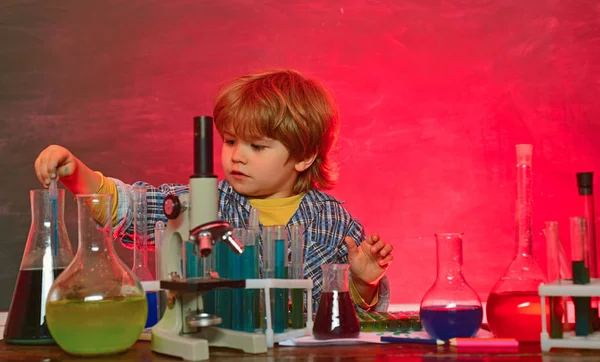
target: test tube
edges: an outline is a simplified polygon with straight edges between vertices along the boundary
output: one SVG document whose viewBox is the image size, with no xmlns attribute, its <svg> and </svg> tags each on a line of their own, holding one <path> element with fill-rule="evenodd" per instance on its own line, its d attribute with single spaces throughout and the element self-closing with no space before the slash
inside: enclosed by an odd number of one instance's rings
<svg viewBox="0 0 600 362">
<path fill-rule="evenodd" d="M 163 273 L 161 261 L 164 234 L 166 226 L 163 221 L 157 221 L 155 225 L 154 231 L 155 239 L 155 280 L 160 280 L 164 278 L 166 279 L 166 276 L 163 276 Z"/>
<path fill-rule="evenodd" d="M 146 185 L 136 185 L 133 187 L 134 195 L 134 246 L 133 265 L 132 272 L 135 274 L 139 281 L 149 281 L 153 280 L 152 275 L 147 266 L 147 244 L 148 240 L 147 225 L 147 202 L 146 197 L 148 186 Z"/>
<path fill-rule="evenodd" d="M 547 253 L 547 278 L 549 282 L 556 282 L 560 283 L 563 279 L 561 272 L 561 267 L 564 251 L 560 242 L 558 231 L 558 222 L 554 221 L 547 221 L 543 231 L 546 239 Z M 550 336 L 554 339 L 559 339 L 563 337 L 563 316 L 566 311 L 566 298 L 561 296 L 549 297 L 550 315 Z M 568 323 L 568 319 L 564 318 L 565 322 Z"/>
<path fill-rule="evenodd" d="M 291 272 L 290 274 L 292 279 L 303 279 L 304 245 L 304 229 L 302 225 L 293 225 L 290 227 L 291 241 Z M 304 289 L 292 289 L 291 294 L 292 298 L 291 311 L 292 328 L 299 329 L 304 327 Z"/>
<path fill-rule="evenodd" d="M 221 289 L 219 290 L 215 290 L 216 295 L 216 314 L 223 320 L 219 327 L 230 329 L 231 327 L 231 289 Z M 226 243 L 220 242 L 214 245 L 213 250 L 215 254 L 215 263 L 216 271 L 220 278 L 230 278 L 229 271 L 229 254 L 233 253 Z"/>
<path fill-rule="evenodd" d="M 258 249 L 256 243 L 257 237 L 256 232 L 253 228 L 249 228 L 246 232 L 245 238 L 239 240 L 243 240 L 245 244 L 244 251 L 241 255 L 241 263 L 242 277 L 245 279 L 258 279 Z M 256 314 L 259 298 L 258 299 L 259 291 L 255 289 L 247 289 L 243 291 L 242 310 L 242 327 L 244 332 L 254 332 L 260 315 L 260 311 Z M 258 327 L 260 327 L 260 322 L 258 322 Z"/>
<path fill-rule="evenodd" d="M 570 224 L 571 248 L 573 283 L 576 284 L 587 284 L 590 282 L 589 277 L 589 265 L 587 262 L 586 238 L 587 240 L 587 219 L 580 217 L 570 217 Z"/>
<path fill-rule="evenodd" d="M 51 178 L 49 187 L 48 191 L 51 202 L 52 208 L 52 230 L 51 237 L 53 253 L 54 262 L 57 266 L 58 262 L 58 213 L 57 211 L 58 197 L 57 178 Z"/>
<path fill-rule="evenodd" d="M 597 251 L 595 231 L 595 220 L 593 186 L 593 172 L 580 172 L 576 174 L 579 198 L 583 215 L 588 220 L 587 229 L 587 244 L 590 279 L 598 279 Z M 593 297 L 591 303 L 591 317 L 594 332 L 600 330 L 599 305 L 600 301 L 598 297 Z"/>
<path fill-rule="evenodd" d="M 586 265 L 585 249 L 587 234 L 587 220 L 582 217 L 570 217 L 570 228 L 572 259 L 573 284 L 589 284 L 589 272 Z M 575 308 L 575 332 L 576 336 L 585 336 L 589 335 L 590 329 L 590 297 L 572 297 Z"/>
<path fill-rule="evenodd" d="M 230 311 L 231 317 L 231 330 L 242 331 L 243 329 L 243 307 L 242 309 L 243 303 L 244 289 L 233 289 L 230 291 L 231 299 L 231 307 Z M 228 252 L 229 258 L 228 262 L 229 270 L 229 278 L 238 280 L 243 278 L 243 256 L 246 250 L 240 255 L 230 251 Z M 244 228 L 234 228 L 234 236 L 240 241 L 245 243 L 247 236 L 247 230 Z"/>
<path fill-rule="evenodd" d="M 260 252 L 259 252 L 261 244 L 260 241 L 261 230 L 260 229 L 260 212 L 258 208 L 253 207 L 250 211 L 249 216 L 248 224 L 248 228 L 253 231 L 254 236 L 254 240 L 256 259 L 256 272 L 255 277 L 260 279 Z M 254 319 L 255 323 L 255 330 L 261 330 L 262 326 L 263 318 L 260 317 L 263 313 L 261 307 L 261 298 L 263 291 L 261 290 L 256 290 L 256 292 L 250 294 L 254 295 L 254 301 L 255 315 Z M 262 298 L 264 301 L 264 296 Z"/>
<path fill-rule="evenodd" d="M 267 228 L 263 248 L 263 260 L 266 278 L 287 279 L 288 260 L 287 255 L 287 232 L 285 226 L 271 226 Z M 287 289 L 275 288 L 271 290 L 272 296 L 272 322 L 274 333 L 284 333 L 288 320 L 288 302 Z"/>
</svg>

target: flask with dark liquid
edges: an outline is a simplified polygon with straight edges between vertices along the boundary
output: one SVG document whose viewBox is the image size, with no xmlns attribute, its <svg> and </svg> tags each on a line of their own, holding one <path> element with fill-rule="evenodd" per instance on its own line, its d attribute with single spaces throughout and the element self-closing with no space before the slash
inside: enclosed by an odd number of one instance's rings
<svg viewBox="0 0 600 362">
<path fill-rule="evenodd" d="M 532 210 L 532 145 L 526 144 L 520 144 L 515 147 L 517 151 L 516 180 L 516 207 L 517 245 L 516 254 L 505 272 L 493 287 L 488 298 L 486 309 L 486 313 L 489 326 L 495 336 L 499 338 L 513 338 L 521 342 L 539 342 L 541 330 L 541 304 L 538 289 L 539 285 L 545 281 L 545 276 L 532 254 L 532 237 L 531 232 Z M 547 307 L 545 316 L 549 318 L 549 312 Z"/>
<path fill-rule="evenodd" d="M 441 233 L 435 235 L 436 239 L 437 259 L 437 277 L 433 285 L 426 293 L 421 301 L 420 310 L 421 323 L 429 335 L 433 338 L 443 340 L 460 337 L 473 337 L 478 331 L 482 322 L 483 312 L 479 296 L 467 283 L 462 272 L 462 233 Z"/>
<path fill-rule="evenodd" d="M 30 345 L 55 343 L 48 329 L 46 321 L 46 309 L 45 305 L 49 290 L 56 277 L 66 268 L 73 258 L 71 246 L 64 223 L 64 204 L 65 190 L 59 189 L 54 199 L 47 190 L 30 190 L 30 197 L 32 218 L 31 225 L 4 331 L 4 340 L 10 344 L 23 344 Z"/>
<path fill-rule="evenodd" d="M 350 266 L 347 264 L 321 264 L 323 279 L 323 288 L 318 308 L 313 327 L 313 335 L 315 339 L 356 338 L 360 332 L 360 327 L 355 308 L 348 289 L 348 271 Z"/>
<path fill-rule="evenodd" d="M 114 251 L 111 214 L 112 195 L 92 195 L 77 195 L 78 211 L 78 250 L 72 262 L 56 280 L 50 289 L 46 305 L 48 327 L 58 345 L 69 354 L 87 356 L 113 354 L 127 350 L 137 341 L 146 322 L 148 307 L 144 291 L 139 281 Z"/>
</svg>

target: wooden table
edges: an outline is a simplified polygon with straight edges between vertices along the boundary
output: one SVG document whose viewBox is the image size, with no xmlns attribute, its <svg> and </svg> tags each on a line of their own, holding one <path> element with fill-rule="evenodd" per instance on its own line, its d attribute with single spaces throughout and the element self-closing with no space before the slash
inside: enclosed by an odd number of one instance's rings
<svg viewBox="0 0 600 362">
<path fill-rule="evenodd" d="M 271 349 L 265 354 L 256 355 L 246 354 L 231 349 L 219 348 L 210 348 L 211 357 L 209 361 L 249 361 L 253 362 L 302 361 L 322 362 L 329 361 L 392 361 L 399 360 L 409 362 L 413 361 L 427 362 L 468 361 L 476 362 L 513 361 L 574 362 L 600 361 L 600 350 L 564 350 L 541 353 L 539 344 L 521 345 L 518 350 L 489 352 L 481 351 L 458 352 L 450 347 L 441 347 L 421 345 L 362 344 L 354 346 L 298 347 L 278 347 Z M 0 340 L 0 361 L 87 361 L 94 362 L 117 361 L 183 361 L 176 358 L 157 354 L 151 351 L 150 342 L 140 341 L 125 353 L 106 357 L 86 358 L 68 355 L 57 346 L 20 346 L 8 345 Z"/>
</svg>

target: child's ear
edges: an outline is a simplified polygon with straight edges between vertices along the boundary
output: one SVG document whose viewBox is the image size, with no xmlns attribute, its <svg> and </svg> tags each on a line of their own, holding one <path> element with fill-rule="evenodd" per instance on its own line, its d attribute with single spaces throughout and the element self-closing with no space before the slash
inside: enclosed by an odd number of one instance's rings
<svg viewBox="0 0 600 362">
<path fill-rule="evenodd" d="M 301 172 L 302 172 L 309 168 L 315 160 L 317 156 L 317 154 L 315 154 L 303 160 L 296 163 L 295 166 L 296 171 Z"/>
</svg>

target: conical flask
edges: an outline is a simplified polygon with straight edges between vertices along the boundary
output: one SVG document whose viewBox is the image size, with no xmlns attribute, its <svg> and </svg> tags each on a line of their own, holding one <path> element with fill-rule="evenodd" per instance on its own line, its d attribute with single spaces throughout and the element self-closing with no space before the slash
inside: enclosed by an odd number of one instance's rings
<svg viewBox="0 0 600 362">
<path fill-rule="evenodd" d="M 432 287 L 425 293 L 420 306 L 420 318 L 423 326 L 430 336 L 436 339 L 445 340 L 460 337 L 468 338 L 474 336 L 478 331 L 482 322 L 483 312 L 480 299 L 476 292 L 469 286 L 464 277 L 462 270 L 463 261 L 462 256 L 462 233 L 440 233 L 435 235 L 436 239 L 437 259 L 437 277 Z"/>
<path fill-rule="evenodd" d="M 321 264 L 323 279 L 323 288 L 313 328 L 314 339 L 357 338 L 360 332 L 360 327 L 354 305 L 349 292 L 348 273 L 350 266 L 349 264 Z"/>
<path fill-rule="evenodd" d="M 71 246 L 64 223 L 64 204 L 65 190 L 59 189 L 55 200 L 51 198 L 48 190 L 30 190 L 30 197 L 32 220 L 7 320 L 4 331 L 4 339 L 7 343 L 16 344 L 51 344 L 55 343 L 48 330 L 46 319 L 46 299 L 51 286 L 55 279 L 69 264 L 73 258 Z"/>
<path fill-rule="evenodd" d="M 532 210 L 532 145 L 519 143 L 516 147 L 517 153 L 516 177 L 517 195 L 516 202 L 517 246 L 515 255 L 505 272 L 496 283 L 490 293 L 486 307 L 486 314 L 489 326 L 496 337 L 503 338 L 514 338 L 521 342 L 539 342 L 541 330 L 541 305 L 538 290 L 539 285 L 545 281 L 545 277 L 537 262 L 532 255 L 532 236 L 531 232 Z"/>
<path fill-rule="evenodd" d="M 72 262 L 55 282 L 50 290 L 46 307 L 49 330 L 60 347 L 68 353 L 87 356 L 119 353 L 128 349 L 136 342 L 145 324 L 147 315 L 147 302 L 141 285 L 132 272 L 117 255 L 113 248 L 113 241 L 111 215 L 111 195 L 77 195 L 79 240 L 77 252 Z"/>
</svg>

